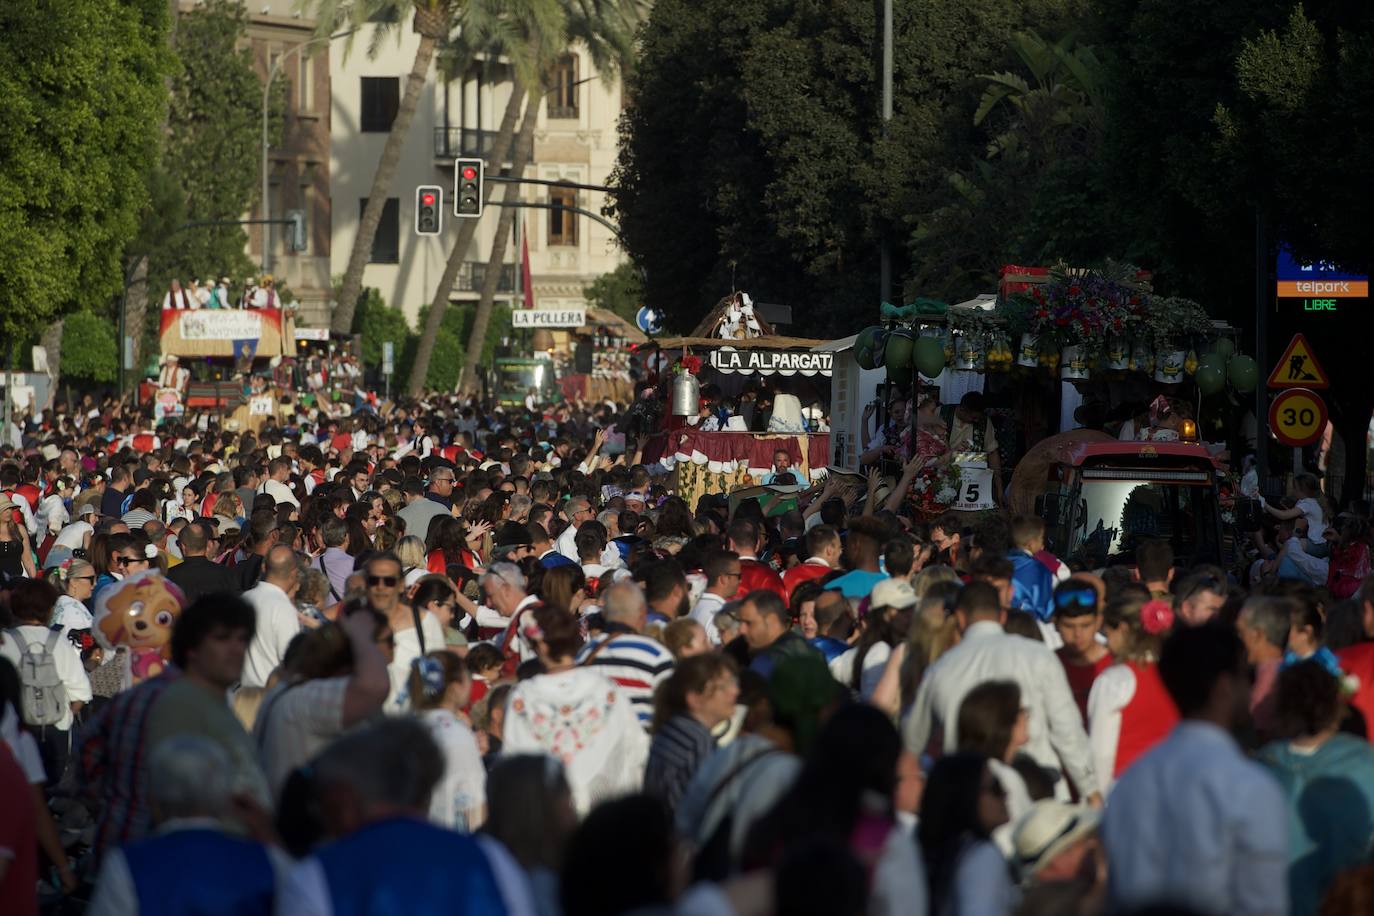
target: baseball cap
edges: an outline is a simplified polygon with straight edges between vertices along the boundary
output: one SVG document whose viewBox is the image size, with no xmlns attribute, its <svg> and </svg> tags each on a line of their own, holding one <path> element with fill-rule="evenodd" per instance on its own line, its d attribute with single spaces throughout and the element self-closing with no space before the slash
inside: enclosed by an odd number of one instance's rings
<svg viewBox="0 0 1374 916">
<path fill-rule="evenodd" d="M 909 581 L 903 578 L 891 578 L 880 581 L 873 589 L 870 598 L 870 607 L 890 607 L 898 609 L 903 609 L 914 607 L 917 603 L 918 599 Z"/>
<path fill-rule="evenodd" d="M 1031 808 L 1018 822 L 1013 832 L 1012 843 L 1017 862 L 1023 875 L 1033 877 L 1059 854 L 1096 829 L 1100 822 L 1100 813 L 1090 806 L 1070 804 L 1050 799 L 1034 802 Z"/>
</svg>

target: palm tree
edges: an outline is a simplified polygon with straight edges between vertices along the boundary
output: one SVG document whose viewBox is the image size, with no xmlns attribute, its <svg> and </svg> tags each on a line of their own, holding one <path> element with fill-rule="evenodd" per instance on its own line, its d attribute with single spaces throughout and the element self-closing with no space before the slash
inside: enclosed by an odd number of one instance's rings
<svg viewBox="0 0 1374 916">
<path fill-rule="evenodd" d="M 515 78 L 512 91 L 488 157 L 491 163 L 512 162 L 517 174 L 522 173 L 528 156 L 518 154 L 529 149 L 530 141 L 526 138 L 516 156 L 511 153 L 521 108 L 527 94 L 525 86 L 537 81 L 540 65 L 538 49 L 559 41 L 564 29 L 563 9 L 558 0 L 486 0 L 471 3 L 464 9 L 457 34 L 450 43 L 455 70 L 462 71 L 481 54 L 490 59 L 503 57 L 510 62 Z M 458 233 L 433 297 L 419 341 L 407 388 L 416 396 L 423 391 L 436 339 L 443 322 L 453 285 L 471 244 L 479 219 L 458 220 Z M 490 200 L 494 183 L 485 183 L 484 204 Z"/>
<path fill-rule="evenodd" d="M 369 55 L 375 55 L 386 35 L 409 16 L 420 39 L 400 103 L 379 161 L 350 255 L 331 323 L 335 333 L 350 333 L 364 272 L 387 198 L 392 188 L 404 141 L 408 133 L 438 45 L 447 38 L 461 6 L 461 0 L 299 0 L 302 7 L 313 8 L 319 36 L 331 36 L 342 26 L 349 26 L 356 32 L 371 22 L 376 24 L 369 47 Z"/>
<path fill-rule="evenodd" d="M 566 22 L 563 41 L 550 47 L 561 49 L 578 43 L 585 48 L 598 72 L 604 77 L 612 77 L 629 70 L 633 63 L 635 30 L 649 8 L 648 0 L 559 0 L 564 9 Z M 477 388 L 477 373 L 502 266 L 514 219 L 514 207 L 502 207 L 496 234 L 487 264 L 477 309 L 469 336 L 460 387 L 461 391 L 470 392 Z M 549 84 L 551 55 L 537 90 L 532 87 L 516 151 L 517 156 L 530 144 L 540 102 Z M 503 193 L 504 202 L 516 199 L 519 193 L 516 186 L 507 184 Z M 525 163 L 512 161 L 512 176 L 522 176 Z"/>
</svg>

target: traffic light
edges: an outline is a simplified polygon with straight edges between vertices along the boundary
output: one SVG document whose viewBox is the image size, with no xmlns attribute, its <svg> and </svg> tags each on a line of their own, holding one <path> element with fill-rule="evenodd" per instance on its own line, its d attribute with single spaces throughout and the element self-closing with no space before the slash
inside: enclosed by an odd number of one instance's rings
<svg viewBox="0 0 1374 916">
<path fill-rule="evenodd" d="M 419 186 L 416 191 L 415 228 L 416 234 L 422 236 L 439 236 L 442 228 L 442 189 L 438 186 Z"/>
<path fill-rule="evenodd" d="M 473 218 L 480 217 L 483 207 L 484 161 L 473 157 L 472 159 L 457 159 L 455 163 L 455 182 L 454 213 L 457 218 Z"/>
</svg>

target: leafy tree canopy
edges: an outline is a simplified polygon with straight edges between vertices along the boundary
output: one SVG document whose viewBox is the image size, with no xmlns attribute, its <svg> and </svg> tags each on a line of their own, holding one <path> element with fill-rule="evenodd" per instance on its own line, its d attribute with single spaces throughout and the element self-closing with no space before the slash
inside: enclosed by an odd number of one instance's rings
<svg viewBox="0 0 1374 916">
<path fill-rule="evenodd" d="M 643 285 L 639 270 L 631 263 L 627 262 L 597 278 L 584 291 L 585 298 L 592 306 L 610 311 L 632 322 L 644 301 Z"/>
<path fill-rule="evenodd" d="M 116 381 L 118 352 L 114 327 L 108 320 L 87 310 L 81 310 L 67 316 L 63 323 L 61 367 L 63 374 L 91 382 L 108 383 Z"/>
<path fill-rule="evenodd" d="M 165 110 L 167 4 L 154 0 L 32 0 L 0 5 L 0 122 L 6 126 L 0 139 L 0 322 L 11 340 L 83 301 L 99 301 L 118 293 L 122 279 L 118 256 L 135 230 L 146 193 L 142 178 L 156 157 L 157 129 Z"/>
</svg>

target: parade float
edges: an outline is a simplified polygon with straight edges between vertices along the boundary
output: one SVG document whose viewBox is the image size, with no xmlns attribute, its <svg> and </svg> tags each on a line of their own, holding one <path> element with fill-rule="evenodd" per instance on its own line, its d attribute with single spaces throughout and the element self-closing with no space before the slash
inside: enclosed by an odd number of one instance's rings
<svg viewBox="0 0 1374 916">
<path fill-rule="evenodd" d="M 206 408 L 226 411 L 243 428 L 257 427 L 277 411 L 278 385 L 258 384 L 257 390 L 245 385 L 244 379 L 255 371 L 278 367 L 298 351 L 293 308 L 163 309 L 160 318 L 160 357 L 157 376 L 143 383 L 140 390 L 143 402 L 152 404 L 156 418 L 180 416 L 189 408 Z"/>
<path fill-rule="evenodd" d="M 659 338 L 638 349 L 639 358 L 657 373 L 665 398 L 657 429 L 644 440 L 643 461 L 656 463 L 673 477 L 676 492 L 694 507 L 699 497 L 760 485 L 772 471 L 776 452 L 787 451 L 799 486 L 824 476 L 829 453 L 827 409 L 834 354 L 818 351 L 820 340 L 781 335 L 756 311 L 748 294 L 737 292 L 723 298 L 689 336 Z M 765 428 L 749 421 L 754 412 L 769 414 Z"/>
<path fill-rule="evenodd" d="M 873 405 L 877 430 L 884 430 L 886 406 L 894 399 L 937 400 L 946 424 L 965 391 L 983 391 L 988 403 L 987 418 L 999 444 L 1002 465 L 1012 469 L 1043 440 L 1075 427 L 1101 430 L 1107 423 L 1128 425 L 1107 438 L 1181 443 L 1196 466 L 1189 473 L 1211 475 L 1203 486 L 1214 488 L 1227 472 L 1226 460 L 1248 399 L 1236 397 L 1253 391 L 1259 380 L 1256 360 L 1237 351 L 1234 329 L 1210 319 L 1201 305 L 1186 299 L 1155 295 L 1148 274 L 1129 267 L 1111 265 L 1101 270 L 1004 266 L 998 292 L 953 305 L 921 298 L 905 306 L 882 305 L 880 324 L 818 348 L 835 354 L 835 396 L 832 406 L 832 464 L 857 471 L 868 438 L 864 410 Z M 909 501 L 927 517 L 939 509 L 990 508 L 985 492 L 986 467 L 956 460 L 963 480 L 951 502 L 929 494 L 949 495 L 947 480 L 935 488 L 919 474 Z M 1014 486 L 1001 495 L 1018 501 L 1017 511 L 1030 511 L 1035 498 L 1053 489 L 1074 463 L 1059 459 L 1051 481 L 1043 471 L 1021 478 L 1035 477 L 1029 497 Z M 979 482 L 981 500 L 971 506 L 962 488 L 974 480 Z M 1138 457 L 1138 449 L 1125 442 L 1128 459 Z"/>
</svg>

